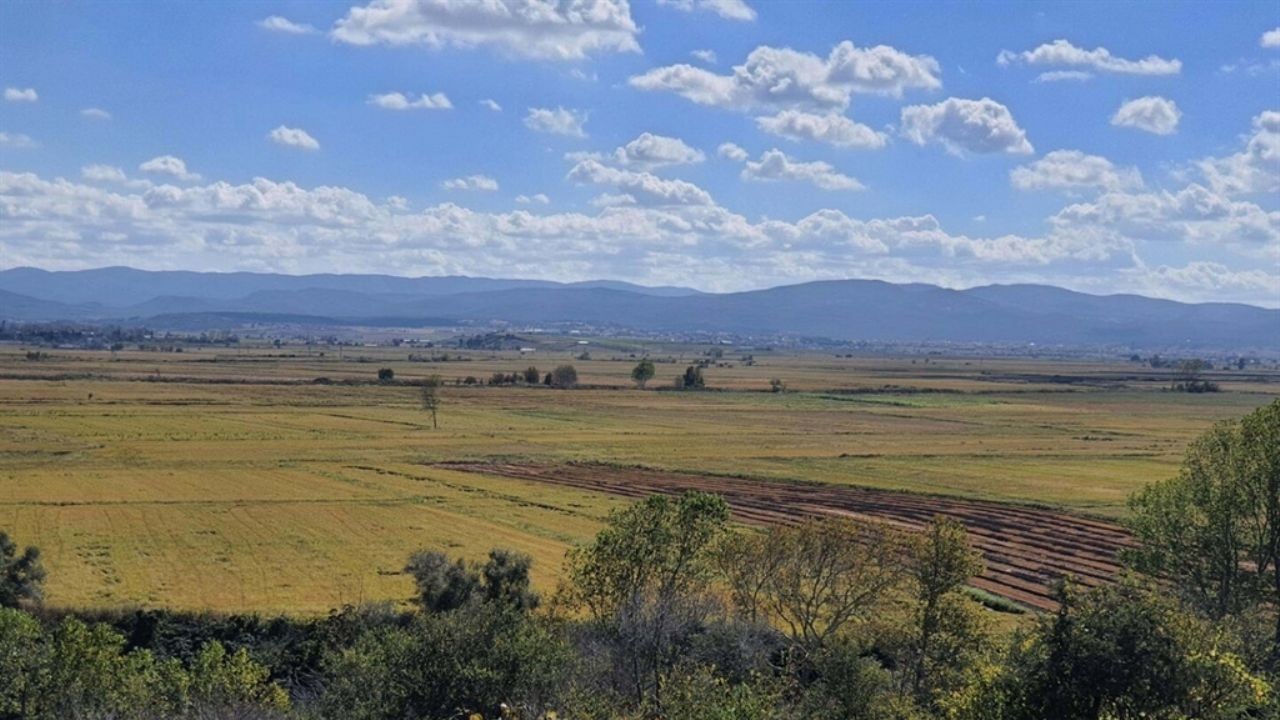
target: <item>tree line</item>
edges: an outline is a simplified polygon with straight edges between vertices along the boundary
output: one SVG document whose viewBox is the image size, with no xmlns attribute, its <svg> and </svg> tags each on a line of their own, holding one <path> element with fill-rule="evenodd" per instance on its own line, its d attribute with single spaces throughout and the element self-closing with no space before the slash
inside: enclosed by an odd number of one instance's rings
<svg viewBox="0 0 1280 720">
<path fill-rule="evenodd" d="M 411 611 L 391 604 L 346 608 L 313 620 L 137 611 L 78 616 L 45 611 L 37 605 L 44 576 L 38 551 L 0 539 L 0 718 L 450 718 L 740 720 L 831 718 L 879 720 L 1215 720 L 1280 718 L 1280 400 L 1238 421 L 1217 425 L 1189 447 L 1180 473 L 1133 496 L 1129 524 L 1137 543 L 1123 558 L 1130 569 L 1112 585 L 1088 589 L 1065 580 L 1057 590 L 1058 611 L 1002 623 L 967 585 L 984 567 L 960 523 L 940 517 L 918 534 L 871 522 L 831 517 L 760 529 L 735 527 L 724 499 L 710 494 L 657 495 L 613 512 L 593 540 L 569 552 L 561 585 L 544 597 L 532 590 L 530 556 L 501 548 L 472 561 L 427 548 L 408 557 L 404 572 L 414 588 Z"/>
</svg>

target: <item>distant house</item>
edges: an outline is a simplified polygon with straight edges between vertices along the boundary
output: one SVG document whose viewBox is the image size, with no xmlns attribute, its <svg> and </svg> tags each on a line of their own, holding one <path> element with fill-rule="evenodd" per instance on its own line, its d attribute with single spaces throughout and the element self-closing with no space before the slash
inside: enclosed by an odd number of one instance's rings
<svg viewBox="0 0 1280 720">
<path fill-rule="evenodd" d="M 531 347 L 520 347 L 518 351 L 522 354 L 535 352 L 535 348 Z"/>
</svg>

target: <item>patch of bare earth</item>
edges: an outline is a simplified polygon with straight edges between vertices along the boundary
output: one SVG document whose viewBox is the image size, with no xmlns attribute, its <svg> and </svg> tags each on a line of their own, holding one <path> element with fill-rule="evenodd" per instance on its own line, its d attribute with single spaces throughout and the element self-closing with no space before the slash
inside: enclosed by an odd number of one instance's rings
<svg viewBox="0 0 1280 720">
<path fill-rule="evenodd" d="M 544 465 L 477 462 L 440 464 L 449 469 L 543 482 L 639 499 L 655 493 L 676 494 L 690 490 L 717 493 L 726 499 L 738 521 L 753 524 L 789 524 L 809 517 L 842 516 L 888 523 L 910 531 L 923 529 L 935 516 L 942 515 L 962 522 L 969 531 L 971 542 L 985 557 L 986 571 L 971 583 L 975 587 L 1041 611 L 1057 608 L 1050 588 L 1056 580 L 1070 576 L 1086 587 L 1112 582 L 1120 570 L 1118 552 L 1134 543 L 1125 529 L 1113 523 L 1051 510 L 985 501 L 910 494 L 846 486 L 811 484 L 693 474 L 589 464 Z"/>
</svg>

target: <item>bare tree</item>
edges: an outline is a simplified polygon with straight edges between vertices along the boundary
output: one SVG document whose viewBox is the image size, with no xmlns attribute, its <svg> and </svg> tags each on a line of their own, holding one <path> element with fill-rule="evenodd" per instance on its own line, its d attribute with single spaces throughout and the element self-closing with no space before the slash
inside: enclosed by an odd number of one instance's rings
<svg viewBox="0 0 1280 720">
<path fill-rule="evenodd" d="M 438 429 L 438 422 L 437 417 L 440 404 L 439 390 L 443 382 L 439 375 L 431 375 L 422 382 L 420 392 L 422 408 L 430 413 L 432 421 L 433 429 Z"/>
</svg>

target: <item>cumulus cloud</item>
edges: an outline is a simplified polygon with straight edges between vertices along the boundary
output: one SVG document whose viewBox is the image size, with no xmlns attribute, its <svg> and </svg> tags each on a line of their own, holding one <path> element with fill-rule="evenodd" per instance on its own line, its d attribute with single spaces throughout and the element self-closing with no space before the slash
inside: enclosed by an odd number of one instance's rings
<svg viewBox="0 0 1280 720">
<path fill-rule="evenodd" d="M 1018 126 L 1007 107 L 989 98 L 974 100 L 953 97 L 933 105 L 908 106 L 901 110 L 901 135 L 919 145 L 935 142 L 941 143 L 951 153 L 961 154 L 965 152 L 986 153 L 1031 154 L 1034 150 L 1023 129 Z"/>
<path fill-rule="evenodd" d="M 1253 131 L 1246 141 L 1246 146 L 1242 152 L 1219 158 L 1207 158 L 1197 163 L 1211 187 L 1218 192 L 1227 194 L 1248 193 L 1264 193 L 1280 191 L 1280 111 L 1265 111 L 1252 120 Z"/>
<path fill-rule="evenodd" d="M 447 180 L 441 183 L 441 187 L 447 190 L 476 191 L 495 191 L 499 189 L 499 185 L 496 180 L 488 176 L 477 174 L 474 175 Z"/>
<path fill-rule="evenodd" d="M 1280 27 L 1264 32 L 1259 40 L 1259 46 L 1266 48 L 1280 48 Z"/>
<path fill-rule="evenodd" d="M 4 131 L 0 131 L 0 148 L 17 149 L 30 149 L 38 147 L 38 143 L 28 135 L 20 133 L 9 133 Z"/>
<path fill-rule="evenodd" d="M 33 103 L 38 101 L 38 92 L 33 88 L 24 88 L 6 87 L 3 94 L 4 100 L 17 103 L 23 102 L 28 103 Z"/>
<path fill-rule="evenodd" d="M 423 93 L 416 99 L 399 92 L 369 95 L 367 103 L 388 110 L 409 110 L 413 109 L 444 110 L 453 109 L 453 105 L 447 96 L 442 92 L 431 94 Z"/>
<path fill-rule="evenodd" d="M 319 149 L 320 145 L 317 140 L 304 130 L 299 128 L 292 128 L 282 125 L 270 131 L 267 136 L 271 141 L 278 144 L 307 151 L 314 151 Z"/>
<path fill-rule="evenodd" d="M 576 183 L 607 185 L 624 191 L 642 204 L 658 206 L 677 206 L 684 205 L 711 206 L 715 204 L 709 193 L 692 183 L 682 180 L 661 178 L 650 173 L 627 170 L 608 166 L 595 159 L 586 159 L 574 166 L 568 174 L 568 179 Z"/>
<path fill-rule="evenodd" d="M 712 12 L 726 19 L 741 21 L 754 21 L 757 16 L 755 11 L 742 0 L 658 0 L 659 5 L 668 6 L 686 12 L 691 12 L 695 10 Z"/>
<path fill-rule="evenodd" d="M 107 111 L 103 109 L 95 107 L 81 109 L 80 114 L 84 117 L 89 119 L 106 121 L 112 119 L 112 115 Z"/>
<path fill-rule="evenodd" d="M 1113 126 L 1134 128 L 1158 135 L 1168 135 L 1175 132 L 1182 114 L 1174 101 L 1158 96 L 1146 96 L 1123 103 L 1110 120 Z"/>
<path fill-rule="evenodd" d="M 397 272 L 405 274 L 479 274 L 570 279 L 605 276 L 652 283 L 692 284 L 713 290 L 827 278 L 868 277 L 907 282 L 923 276 L 952 286 L 996 281 L 1077 284 L 1096 277 L 1114 278 L 1133 262 L 1133 243 L 1115 232 L 1094 231 L 1077 223 L 1037 238 L 1012 235 L 977 237 L 948 232 L 932 215 L 858 219 L 833 209 L 819 210 L 795 220 L 764 219 L 753 221 L 717 205 L 697 186 L 585 160 L 572 171 L 575 180 L 613 188 L 592 213 L 477 212 L 448 202 L 414 212 L 393 198 L 380 202 L 343 187 L 308 187 L 260 178 L 243 184 L 101 186 L 0 170 L 0 252 L 14 263 L 66 268 L 122 264 L 138 266 L 321 272 L 340 266 L 351 272 Z M 531 243 L 539 248 L 536 264 L 520 260 Z"/>
<path fill-rule="evenodd" d="M 558 107 L 553 109 L 547 108 L 529 108 L 523 123 L 531 129 L 538 132 L 582 138 L 588 137 L 583 127 L 587 119 L 585 114 L 579 111 Z"/>
<path fill-rule="evenodd" d="M 1130 190 L 1142 188 L 1143 183 L 1140 172 L 1136 168 L 1118 169 L 1109 159 L 1099 156 L 1086 154 L 1077 150 L 1056 150 L 1029 164 L 1013 169 L 1010 173 L 1011 185 L 1020 190 L 1034 190 L 1053 189 L 1073 191 L 1082 190 Z"/>
<path fill-rule="evenodd" d="M 690 52 L 690 55 L 703 62 L 709 64 L 715 64 L 717 61 L 717 55 L 714 50 L 708 49 L 697 49 Z"/>
<path fill-rule="evenodd" d="M 374 0 L 367 5 L 352 7 L 336 24 L 330 35 L 338 41 L 359 46 L 382 44 L 396 46 L 419 45 L 435 49 L 449 47 L 467 48 L 486 46 L 514 56 L 556 60 L 576 60 L 599 52 L 640 52 L 636 36 L 640 30 L 632 20 L 627 0 L 575 0 L 571 2 L 527 2 L 523 0 L 491 0 L 481 3 L 468 0 Z"/>
<path fill-rule="evenodd" d="M 482 99 L 480 104 L 490 110 L 496 112 L 502 112 L 502 107 L 499 103 L 492 99 Z"/>
<path fill-rule="evenodd" d="M 577 153 L 570 154 L 569 159 L 579 160 L 591 158 L 619 166 L 647 170 L 670 166 L 702 163 L 705 159 L 705 154 L 676 138 L 645 132 L 628 143 L 617 148 L 607 156 L 596 153 L 583 154 Z"/>
<path fill-rule="evenodd" d="M 1280 212 L 1271 212 L 1254 203 L 1234 200 L 1201 185 L 1194 183 L 1176 192 L 1164 191 L 1130 193 L 1108 192 L 1091 201 L 1067 206 L 1050 218 L 1050 223 L 1063 232 L 1088 234 L 1098 232 L 1157 242 L 1179 241 L 1222 246 L 1238 246 L 1275 255 L 1280 261 Z"/>
<path fill-rule="evenodd" d="M 758 161 L 747 161 L 741 174 L 744 180 L 768 182 L 769 181 L 792 181 L 809 183 L 823 190 L 857 191 L 865 189 L 864 185 L 854 178 L 841 173 L 828 163 L 820 161 L 804 162 L 794 160 L 779 150 L 773 149 L 763 153 Z"/>
<path fill-rule="evenodd" d="M 741 147 L 733 143 L 727 142 L 720 145 L 717 150 L 717 155 L 739 162 L 745 161 L 749 157 L 749 153 Z"/>
<path fill-rule="evenodd" d="M 117 167 L 101 164 L 96 164 L 81 167 L 81 176 L 86 180 L 98 182 L 125 182 L 127 178 L 123 170 Z"/>
<path fill-rule="evenodd" d="M 139 164 L 139 170 L 149 173 L 169 176 L 179 180 L 194 182 L 201 178 L 200 174 L 189 171 L 184 160 L 172 155 L 162 155 Z"/>
<path fill-rule="evenodd" d="M 1151 294 L 1169 297 L 1220 300 L 1226 297 L 1237 296 L 1246 298 L 1271 297 L 1273 303 L 1280 295 L 1280 275 L 1257 268 L 1233 270 L 1220 263 L 1209 261 L 1193 261 L 1181 267 L 1160 266 L 1146 270 L 1142 275 L 1145 290 Z"/>
<path fill-rule="evenodd" d="M 550 199 L 546 194 L 540 193 L 532 195 L 518 195 L 515 199 L 516 202 L 520 204 L 531 204 L 546 205 L 550 203 Z"/>
<path fill-rule="evenodd" d="M 257 23 L 260 28 L 273 32 L 296 35 L 314 34 L 318 31 L 314 26 L 304 23 L 296 23 L 278 15 L 273 15 L 261 20 Z"/>
<path fill-rule="evenodd" d="M 1017 63 L 1084 68 L 1107 73 L 1156 76 L 1179 74 L 1181 69 L 1181 61 L 1166 59 L 1154 55 L 1138 60 L 1131 60 L 1114 56 L 1108 49 L 1100 47 L 1090 50 L 1079 47 L 1064 39 L 1060 39 L 1044 44 L 1032 50 L 1018 53 L 1003 49 L 997 56 L 997 63 L 1003 66 Z"/>
<path fill-rule="evenodd" d="M 794 110 L 785 110 L 775 115 L 756 118 L 757 125 L 763 131 L 793 140 L 810 140 L 829 144 L 840 148 L 871 149 L 883 148 L 888 142 L 887 135 L 835 113 L 815 114 Z"/>
<path fill-rule="evenodd" d="M 752 51 L 742 65 L 735 66 L 730 75 L 722 75 L 686 64 L 659 67 L 629 79 L 630 85 L 640 90 L 673 92 L 698 104 L 738 109 L 767 108 L 812 108 L 829 110 L 847 108 L 853 93 L 869 93 L 898 97 L 907 89 L 935 89 L 941 87 L 939 63 L 930 56 L 908 54 L 888 46 L 861 48 L 846 40 L 834 47 L 826 58 L 790 49 L 761 46 Z"/>
</svg>

